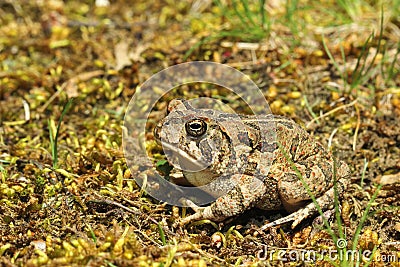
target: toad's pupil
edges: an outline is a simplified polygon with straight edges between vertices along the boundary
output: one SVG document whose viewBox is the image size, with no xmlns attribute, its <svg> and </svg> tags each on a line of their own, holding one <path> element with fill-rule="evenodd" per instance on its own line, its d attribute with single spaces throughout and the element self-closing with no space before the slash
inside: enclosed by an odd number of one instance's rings
<svg viewBox="0 0 400 267">
<path fill-rule="evenodd" d="M 201 128 L 201 124 L 199 123 L 193 123 L 189 126 L 194 130 L 197 130 Z"/>
</svg>

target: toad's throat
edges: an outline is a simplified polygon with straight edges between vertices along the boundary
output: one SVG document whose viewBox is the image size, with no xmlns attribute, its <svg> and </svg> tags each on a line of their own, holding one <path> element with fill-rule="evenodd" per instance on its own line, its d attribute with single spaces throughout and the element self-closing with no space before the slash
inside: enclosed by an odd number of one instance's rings
<svg viewBox="0 0 400 267">
<path fill-rule="evenodd" d="M 195 159 L 193 155 L 179 148 L 177 144 L 172 144 L 165 142 L 161 142 L 164 152 L 168 160 L 174 167 L 186 172 L 198 172 L 204 170 L 208 168 L 210 164 L 201 159 Z"/>
</svg>

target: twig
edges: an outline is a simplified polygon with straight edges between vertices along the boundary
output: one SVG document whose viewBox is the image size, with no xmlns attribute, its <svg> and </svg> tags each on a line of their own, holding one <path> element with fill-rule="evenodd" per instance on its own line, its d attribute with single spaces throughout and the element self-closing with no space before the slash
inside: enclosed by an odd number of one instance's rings
<svg viewBox="0 0 400 267">
<path fill-rule="evenodd" d="M 339 128 L 335 128 L 332 132 L 329 138 L 328 143 L 328 148 L 331 148 L 332 144 L 333 137 L 337 131 L 338 129 Z"/>
<path fill-rule="evenodd" d="M 91 199 L 90 201 L 98 202 L 102 202 L 107 204 L 109 205 L 113 205 L 118 207 L 124 209 L 124 210 L 136 215 L 142 215 L 146 216 L 148 220 L 149 220 L 157 225 L 158 225 L 158 223 L 155 219 L 144 213 L 140 211 L 131 209 L 132 208 L 127 207 L 122 204 L 112 200 L 104 198 L 104 197 L 95 192 L 93 193 L 101 199 Z M 163 230 L 166 232 L 167 232 L 172 235 L 176 235 L 173 232 L 168 229 L 164 227 L 163 226 Z"/>
<path fill-rule="evenodd" d="M 268 51 L 269 47 L 266 45 L 265 45 L 258 43 L 239 42 L 232 42 L 224 41 L 220 43 L 222 47 L 229 48 L 234 47 L 240 50 L 255 50 Z"/>
<path fill-rule="evenodd" d="M 159 247 L 162 247 L 162 245 L 158 243 L 154 240 L 145 234 L 143 231 L 137 229 L 135 230 L 134 231 L 134 232 L 139 233 L 143 236 L 148 240 L 154 244 Z"/>
<path fill-rule="evenodd" d="M 350 103 L 336 108 L 318 117 L 313 119 L 309 122 L 307 123 L 306 128 L 310 128 L 310 125 L 319 119 L 321 119 L 328 116 L 333 113 L 334 113 L 339 110 L 344 109 L 348 107 L 352 106 L 356 104 L 358 100 L 356 99 Z"/>
<path fill-rule="evenodd" d="M 29 121 L 30 119 L 30 108 L 28 102 L 24 99 L 22 99 L 22 101 L 24 109 L 25 121 Z"/>
</svg>

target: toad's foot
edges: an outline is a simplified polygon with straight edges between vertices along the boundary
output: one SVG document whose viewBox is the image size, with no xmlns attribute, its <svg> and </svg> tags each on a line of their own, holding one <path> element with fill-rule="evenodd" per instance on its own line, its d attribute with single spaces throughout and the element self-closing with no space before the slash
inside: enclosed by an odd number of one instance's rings
<svg viewBox="0 0 400 267">
<path fill-rule="evenodd" d="M 201 207 L 197 205 L 190 200 L 186 199 L 181 199 L 181 203 L 186 206 L 189 207 L 195 211 L 195 213 L 189 216 L 188 216 L 181 220 L 177 221 L 174 225 L 175 227 L 178 226 L 183 226 L 193 221 L 195 221 L 203 219 L 204 215 L 203 214 L 205 207 Z"/>
<path fill-rule="evenodd" d="M 276 220 L 261 227 L 261 230 L 263 230 L 282 224 L 292 221 L 293 221 L 291 228 L 293 229 L 300 223 L 305 219 L 314 214 L 315 213 L 314 208 L 315 208 L 314 203 L 310 203 L 313 204 L 312 207 L 308 208 L 308 206 L 293 213 L 285 217 Z"/>
<path fill-rule="evenodd" d="M 294 228 L 305 219 L 309 217 L 310 215 L 309 211 L 302 209 L 285 217 L 276 220 L 261 227 L 261 230 L 265 230 L 272 227 L 283 224 L 288 222 L 293 221 L 291 228 L 293 229 Z M 324 219 L 321 215 L 316 218 L 313 223 L 320 225 L 324 224 L 323 220 L 327 220 L 328 222 L 332 221 L 333 217 L 334 210 L 330 208 L 330 210 L 324 212 L 323 215 Z"/>
<path fill-rule="evenodd" d="M 204 207 L 201 207 L 195 204 L 195 203 L 188 199 L 184 198 L 182 198 L 181 200 L 180 198 L 180 202 L 184 205 L 191 208 L 192 209 L 197 213 L 199 212 L 199 213 L 203 211 L 204 209 Z"/>
</svg>

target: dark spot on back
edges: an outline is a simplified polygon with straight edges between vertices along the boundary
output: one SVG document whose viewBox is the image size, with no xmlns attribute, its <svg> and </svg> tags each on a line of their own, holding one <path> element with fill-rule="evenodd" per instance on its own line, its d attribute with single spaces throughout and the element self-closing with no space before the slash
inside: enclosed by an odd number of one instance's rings
<svg viewBox="0 0 400 267">
<path fill-rule="evenodd" d="M 275 142 L 269 143 L 264 141 L 259 143 L 258 144 L 257 149 L 262 152 L 266 152 L 273 153 L 277 148 L 277 143 Z"/>
<path fill-rule="evenodd" d="M 249 137 L 247 132 L 240 132 L 238 135 L 238 140 L 242 143 L 248 145 L 246 146 L 251 146 L 250 138 Z"/>
</svg>

